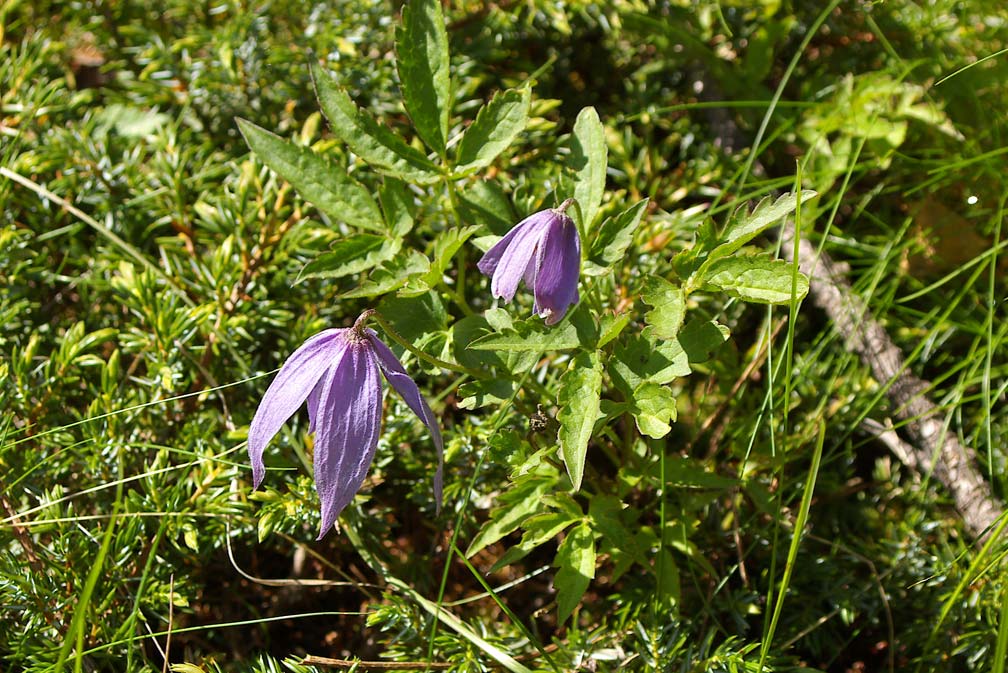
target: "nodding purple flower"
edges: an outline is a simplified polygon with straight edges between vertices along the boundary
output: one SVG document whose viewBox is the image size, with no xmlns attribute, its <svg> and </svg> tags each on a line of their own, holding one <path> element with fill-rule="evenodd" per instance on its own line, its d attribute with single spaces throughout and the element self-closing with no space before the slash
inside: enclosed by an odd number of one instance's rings
<svg viewBox="0 0 1008 673">
<path fill-rule="evenodd" d="M 575 200 L 567 199 L 558 208 L 539 211 L 520 222 L 482 257 L 477 266 L 481 272 L 491 278 L 491 290 L 494 297 L 512 300 L 522 278 L 534 294 L 534 312 L 541 316 L 549 326 L 561 320 L 570 306 L 579 302 L 578 283 L 581 258 L 581 246 L 578 232 L 573 220 L 564 212 Z"/>
<path fill-rule="evenodd" d="M 288 419 L 307 401 L 310 431 L 314 432 L 314 478 L 321 505 L 322 523 L 319 540 L 331 529 L 341 511 L 350 503 L 362 484 L 375 454 L 382 419 L 382 389 L 379 370 L 431 432 L 438 454 L 438 465 L 434 478 L 435 499 L 439 510 L 441 505 L 443 471 L 442 438 L 432 411 L 394 353 L 364 324 L 375 311 L 369 310 L 363 313 L 351 328 L 329 329 L 312 336 L 288 358 L 267 390 L 253 418 L 248 435 L 248 450 L 253 470 L 254 488 L 258 488 L 265 475 L 263 456 L 265 447 Z"/>
</svg>

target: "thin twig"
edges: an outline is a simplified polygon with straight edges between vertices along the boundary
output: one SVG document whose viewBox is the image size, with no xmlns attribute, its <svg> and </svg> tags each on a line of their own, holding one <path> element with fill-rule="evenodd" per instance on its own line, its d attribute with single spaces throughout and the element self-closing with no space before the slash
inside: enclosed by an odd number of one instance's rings
<svg viewBox="0 0 1008 673">
<path fill-rule="evenodd" d="M 1003 506 L 996 500 L 989 484 L 974 464 L 970 453 L 938 418 L 939 408 L 926 396 L 931 384 L 913 375 L 901 352 L 844 277 L 840 269 L 825 251 L 817 250 L 804 236 L 799 239 L 796 253 L 793 244 L 796 234 L 793 221 L 786 220 L 781 232 L 783 257 L 793 262 L 796 254 L 800 270 L 810 278 L 810 297 L 830 318 L 836 331 L 846 337 L 848 348 L 870 367 L 876 380 L 883 386 L 910 443 L 892 441 L 893 436 L 887 433 L 881 438 L 905 465 L 921 474 L 933 474 L 951 493 L 957 510 L 977 544 L 983 545 L 989 532 L 1004 513 Z M 729 117 L 721 123 L 720 132 L 733 135 L 733 141 L 744 139 L 744 135 L 733 118 Z M 718 82 L 706 77 L 703 97 L 720 98 Z M 757 141 L 746 165 L 761 173 L 766 173 L 756 157 Z M 756 138 L 761 138 L 769 119 L 767 115 Z"/>
<path fill-rule="evenodd" d="M 402 662 L 351 660 L 323 657 L 309 654 L 302 660 L 302 664 L 309 664 L 339 668 L 350 668 L 357 665 L 357 670 L 446 670 L 458 666 L 458 664 L 443 662 L 406 661 Z M 559 649 L 558 645 L 552 644 L 543 648 L 543 653 L 537 652 L 529 653 L 515 657 L 516 661 L 525 661 L 540 657 L 544 653 L 552 653 Z M 486 662 L 490 666 L 500 668 L 503 664 L 496 662 Z"/>
<path fill-rule="evenodd" d="M 302 664 L 325 666 L 337 668 L 350 668 L 357 666 L 356 670 L 447 670 L 456 665 L 450 663 L 413 661 L 401 662 L 348 660 L 324 657 L 312 655 L 308 655 L 302 660 Z"/>
<path fill-rule="evenodd" d="M 903 429 L 911 443 L 893 442 L 887 431 L 880 437 L 906 466 L 922 474 L 933 474 L 951 494 L 956 508 L 970 533 L 980 545 L 985 541 L 988 533 L 1004 514 L 1003 506 L 995 499 L 990 486 L 973 463 L 970 453 L 953 433 L 947 431 L 939 416 L 940 409 L 926 396 L 932 385 L 911 373 L 901 352 L 837 268 L 827 253 L 818 251 L 806 238 L 800 238 L 798 249 L 799 269 L 810 278 L 810 293 L 814 303 L 828 315 L 836 331 L 846 337 L 847 344 L 870 368 L 875 379 L 883 385 Z M 792 262 L 792 241 L 795 235 L 793 223 L 787 222 L 783 229 L 782 254 Z"/>
</svg>

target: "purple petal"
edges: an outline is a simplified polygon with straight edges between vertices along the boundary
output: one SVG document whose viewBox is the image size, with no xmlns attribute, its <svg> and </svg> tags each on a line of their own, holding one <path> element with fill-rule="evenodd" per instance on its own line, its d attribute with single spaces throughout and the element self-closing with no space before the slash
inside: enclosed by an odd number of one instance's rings
<svg viewBox="0 0 1008 673">
<path fill-rule="evenodd" d="M 578 285 L 581 257 L 580 241 L 576 226 L 569 217 L 561 215 L 548 229 L 542 242 L 537 262 L 537 271 L 534 282 L 535 310 L 549 326 L 560 321 L 570 306 L 579 300 Z"/>
<path fill-rule="evenodd" d="M 376 360 L 367 341 L 349 343 L 341 360 L 326 373 L 321 385 L 315 421 L 314 470 L 316 489 L 320 497 L 322 524 L 318 539 L 322 538 L 333 526 L 340 513 L 351 501 L 363 482 L 374 456 L 381 425 L 381 385 Z"/>
<path fill-rule="evenodd" d="M 477 264 L 478 269 L 486 276 L 492 276 L 496 270 L 501 257 L 512 241 L 520 229 L 527 221 L 526 219 L 514 227 L 483 255 Z"/>
<path fill-rule="evenodd" d="M 437 509 L 440 511 L 442 500 L 443 470 L 443 441 L 436 418 L 413 380 L 406 372 L 401 363 L 395 355 L 379 338 L 374 330 L 368 329 L 365 334 L 372 345 L 380 367 L 386 378 L 395 390 L 400 394 L 407 404 L 429 429 L 437 449 L 438 463 L 434 478 L 434 488 Z"/>
<path fill-rule="evenodd" d="M 319 402 L 322 393 L 322 389 L 324 381 L 321 378 L 307 397 L 307 403 L 309 419 L 309 432 L 314 433 Z"/>
<path fill-rule="evenodd" d="M 264 395 L 250 425 L 248 436 L 248 451 L 253 468 L 254 488 L 259 486 L 265 475 L 263 455 L 266 446 L 284 423 L 292 416 L 311 393 L 333 363 L 338 361 L 346 346 L 345 329 L 329 329 L 311 337 L 294 352 L 283 365 Z"/>
<path fill-rule="evenodd" d="M 503 239 L 486 253 L 478 265 L 481 271 L 488 275 L 492 274 L 491 289 L 494 297 L 503 298 L 510 301 L 513 297 L 521 280 L 529 275 L 530 269 L 534 264 L 536 250 L 549 227 L 556 216 L 552 210 L 546 210 L 533 214 L 521 222 Z M 486 270 L 493 268 L 491 273 Z"/>
</svg>

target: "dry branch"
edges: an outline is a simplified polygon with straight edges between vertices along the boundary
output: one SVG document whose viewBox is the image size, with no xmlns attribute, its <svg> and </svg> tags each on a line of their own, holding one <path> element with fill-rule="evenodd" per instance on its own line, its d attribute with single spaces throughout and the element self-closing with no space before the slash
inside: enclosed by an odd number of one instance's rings
<svg viewBox="0 0 1008 673">
<path fill-rule="evenodd" d="M 962 445 L 954 434 L 946 430 L 937 406 L 925 395 L 932 385 L 910 372 L 901 352 L 837 268 L 827 253 L 819 251 L 804 237 L 798 243 L 798 261 L 801 271 L 810 278 L 810 295 L 814 303 L 828 315 L 838 333 L 845 335 L 847 346 L 869 366 L 875 379 L 883 385 L 908 442 L 884 442 L 906 466 L 921 474 L 933 474 L 951 493 L 955 506 L 973 537 L 981 544 L 998 519 L 1004 515 L 1003 507 L 995 498 L 988 483 L 976 467 L 968 449 Z M 784 226 L 782 252 L 788 260 L 793 261 L 794 226 L 789 222 Z"/>
</svg>

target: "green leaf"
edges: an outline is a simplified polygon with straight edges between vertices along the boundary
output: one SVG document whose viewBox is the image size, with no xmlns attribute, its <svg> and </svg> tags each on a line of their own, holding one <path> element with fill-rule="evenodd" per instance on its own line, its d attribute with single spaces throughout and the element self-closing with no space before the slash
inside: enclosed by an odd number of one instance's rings
<svg viewBox="0 0 1008 673">
<path fill-rule="evenodd" d="M 402 286 L 413 277 L 426 273 L 430 267 L 430 262 L 425 256 L 414 250 L 409 250 L 408 253 L 394 257 L 380 267 L 374 270 L 369 276 L 357 289 L 342 294 L 342 298 L 357 298 L 378 296 L 395 290 Z"/>
<path fill-rule="evenodd" d="M 421 152 L 408 144 L 399 136 L 357 106 L 346 91 L 322 68 L 312 67 L 312 74 L 319 103 L 329 122 L 333 133 L 345 142 L 350 149 L 370 165 L 383 172 L 416 184 L 429 184 L 440 180 L 438 167 Z"/>
<path fill-rule="evenodd" d="M 676 378 L 686 376 L 691 373 L 688 356 L 678 339 L 671 339 L 655 341 L 637 333 L 627 338 L 625 342 L 618 342 L 609 365 L 609 370 L 628 397 L 632 398 L 634 390 L 645 381 L 662 385 L 667 384 Z"/>
<path fill-rule="evenodd" d="M 516 137 L 524 130 L 527 123 L 531 97 L 531 92 L 527 87 L 519 90 L 512 89 L 495 95 L 489 103 L 480 109 L 473 124 L 466 129 L 458 149 L 456 174 L 462 175 L 470 174 L 490 164 L 502 152 L 509 147 Z"/>
<path fill-rule="evenodd" d="M 557 418 L 560 424 L 558 438 L 562 457 L 571 480 L 573 491 L 579 490 L 583 476 L 588 443 L 592 435 L 595 423 L 600 418 L 600 402 L 602 382 L 602 364 L 597 352 L 579 354 L 569 370 L 561 377 L 558 395 L 559 412 Z"/>
<path fill-rule="evenodd" d="M 444 274 L 450 264 L 452 259 L 461 247 L 479 228 L 475 226 L 450 229 L 439 234 L 434 244 L 433 261 L 428 272 L 404 289 L 403 294 L 408 296 L 425 292 L 441 283 Z"/>
<path fill-rule="evenodd" d="M 575 172 L 574 193 L 583 219 L 582 230 L 588 232 L 593 224 L 603 197 L 605 187 L 607 164 L 607 149 L 604 128 L 594 107 L 586 107 L 580 112 L 575 123 L 571 141 L 570 153 L 567 164 Z"/>
<path fill-rule="evenodd" d="M 676 420 L 677 414 L 676 399 L 668 387 L 649 382 L 644 382 L 634 390 L 633 402 L 634 406 L 633 413 L 638 430 L 644 435 L 657 439 L 664 437 L 671 429 L 671 423 Z"/>
<path fill-rule="evenodd" d="M 660 551 L 655 565 L 656 588 L 658 599 L 672 606 L 678 605 L 681 599 L 680 574 L 676 563 L 670 551 L 663 547 Z"/>
<path fill-rule="evenodd" d="M 499 377 L 486 380 L 468 382 L 458 387 L 458 393 L 461 400 L 458 405 L 460 409 L 474 409 L 493 404 L 500 404 L 510 399 L 514 393 L 514 384 L 510 381 Z"/>
<path fill-rule="evenodd" d="M 518 220 L 505 193 L 497 183 L 492 181 L 476 181 L 459 193 L 459 212 L 465 222 L 485 226 L 496 235 L 504 235 L 516 224 Z"/>
<path fill-rule="evenodd" d="M 602 266 L 609 266 L 623 259 L 627 249 L 633 243 L 633 236 L 647 207 L 649 199 L 645 198 L 635 204 L 620 214 L 606 218 L 603 222 L 592 244 L 589 255 L 589 259 Z"/>
<path fill-rule="evenodd" d="M 419 296 L 407 298 L 395 296 L 384 297 L 376 308 L 402 337 L 412 343 L 416 343 L 428 335 L 445 331 L 448 327 L 448 313 L 437 293 L 430 292 Z"/>
<path fill-rule="evenodd" d="M 750 214 L 743 206 L 736 210 L 725 229 L 717 239 L 718 243 L 709 253 L 691 280 L 691 287 L 699 287 L 706 281 L 712 264 L 731 255 L 772 225 L 795 210 L 798 205 L 816 196 L 816 192 L 804 189 L 800 194 L 790 193 L 782 195 L 774 201 L 767 197 L 760 201 Z"/>
<path fill-rule="evenodd" d="M 449 116 L 451 105 L 448 41 L 444 18 L 439 0 L 409 0 L 403 8 L 402 21 L 396 32 L 397 66 L 404 104 L 418 134 L 429 147 L 443 156 L 445 151 Z"/>
<path fill-rule="evenodd" d="M 554 483 L 553 479 L 535 474 L 516 483 L 514 488 L 502 494 L 498 499 L 499 505 L 490 513 L 490 518 L 470 544 L 464 555 L 469 558 L 482 549 L 495 542 L 517 529 L 523 521 L 537 511 L 540 507 L 540 498 L 547 493 Z"/>
<path fill-rule="evenodd" d="M 584 515 L 582 508 L 579 502 L 575 499 L 571 493 L 561 491 L 549 494 L 543 497 L 541 502 L 546 508 L 564 513 L 572 519 L 581 519 Z"/>
<path fill-rule="evenodd" d="M 698 319 L 693 319 L 686 323 L 678 337 L 678 342 L 685 353 L 690 365 L 703 363 L 708 361 L 713 353 L 721 347 L 728 339 L 731 331 L 725 326 L 713 321 Z"/>
<path fill-rule="evenodd" d="M 621 550 L 630 554 L 633 560 L 645 565 L 649 564 L 648 548 L 640 543 L 640 539 L 634 534 L 641 526 L 635 525 L 630 528 L 623 522 L 624 510 L 624 504 L 615 495 L 597 495 L 592 498 L 589 507 L 589 516 L 591 520 L 593 529 L 599 531 L 607 540 L 612 548 Z"/>
<path fill-rule="evenodd" d="M 375 231 L 384 231 L 383 219 L 376 203 L 366 188 L 346 174 L 344 169 L 335 165 L 308 149 L 291 143 L 239 117 L 238 125 L 249 146 L 264 163 L 295 187 L 300 195 L 332 219 Z"/>
<path fill-rule="evenodd" d="M 564 623 L 579 603 L 595 574 L 596 552 L 593 531 L 587 522 L 583 522 L 569 533 L 559 547 L 555 562 L 559 569 L 554 578 L 554 586 L 557 592 L 558 624 Z"/>
<path fill-rule="evenodd" d="M 738 211 L 722 234 L 721 238 L 724 243 L 743 245 L 770 226 L 795 210 L 799 203 L 804 203 L 817 195 L 815 191 L 809 190 L 802 190 L 798 195 L 792 192 L 780 196 L 773 202 L 769 196 L 760 201 L 750 214 L 746 215 L 744 210 Z"/>
<path fill-rule="evenodd" d="M 660 339 L 673 339 L 677 336 L 685 318 L 686 302 L 683 288 L 657 276 L 650 276 L 645 279 L 641 300 L 654 308 L 645 314 L 646 330 L 648 335 Z"/>
<path fill-rule="evenodd" d="M 484 316 L 472 315 L 463 318 L 454 322 L 451 327 L 451 339 L 452 353 L 456 361 L 464 366 L 477 369 L 494 367 L 499 368 L 505 368 L 506 364 L 501 356 L 497 352 L 472 349 L 468 347 L 492 328 Z"/>
<path fill-rule="evenodd" d="M 489 572 L 492 573 L 524 557 L 537 547 L 549 541 L 577 520 L 571 518 L 564 512 L 549 512 L 533 516 L 523 522 L 522 527 L 525 531 L 519 544 L 510 548 L 494 563 Z"/>
<path fill-rule="evenodd" d="M 773 259 L 767 255 L 754 255 L 752 256 L 737 256 L 718 260 L 709 267 L 704 278 L 705 286 L 722 290 L 730 295 L 749 302 L 768 304 L 788 304 L 792 297 L 792 279 L 795 272 L 793 265 L 783 260 Z M 809 288 L 809 282 L 805 274 L 797 273 L 794 295 L 798 302 L 805 297 Z"/>
<path fill-rule="evenodd" d="M 413 212 L 413 202 L 412 197 L 405 183 L 395 178 L 386 177 L 379 191 L 379 201 L 390 230 L 396 237 L 402 237 L 412 229 L 414 223 Z"/>
<path fill-rule="evenodd" d="M 468 348 L 472 350 L 489 350 L 501 352 L 541 352 L 572 349 L 579 347 L 581 343 L 576 327 L 568 320 L 558 327 L 544 328 L 534 324 L 530 321 L 514 322 L 513 327 L 478 338 L 469 344 Z"/>
<path fill-rule="evenodd" d="M 632 314 L 628 312 L 616 315 L 605 314 L 601 317 L 599 330 L 600 334 L 597 342 L 596 347 L 600 349 L 619 336 L 623 329 L 628 325 Z"/>
<path fill-rule="evenodd" d="M 388 239 L 384 236 L 369 234 L 359 234 L 335 241 L 330 249 L 306 264 L 298 275 L 295 283 L 307 278 L 336 278 L 366 271 L 393 257 L 401 249 L 401 238 Z"/>
</svg>

